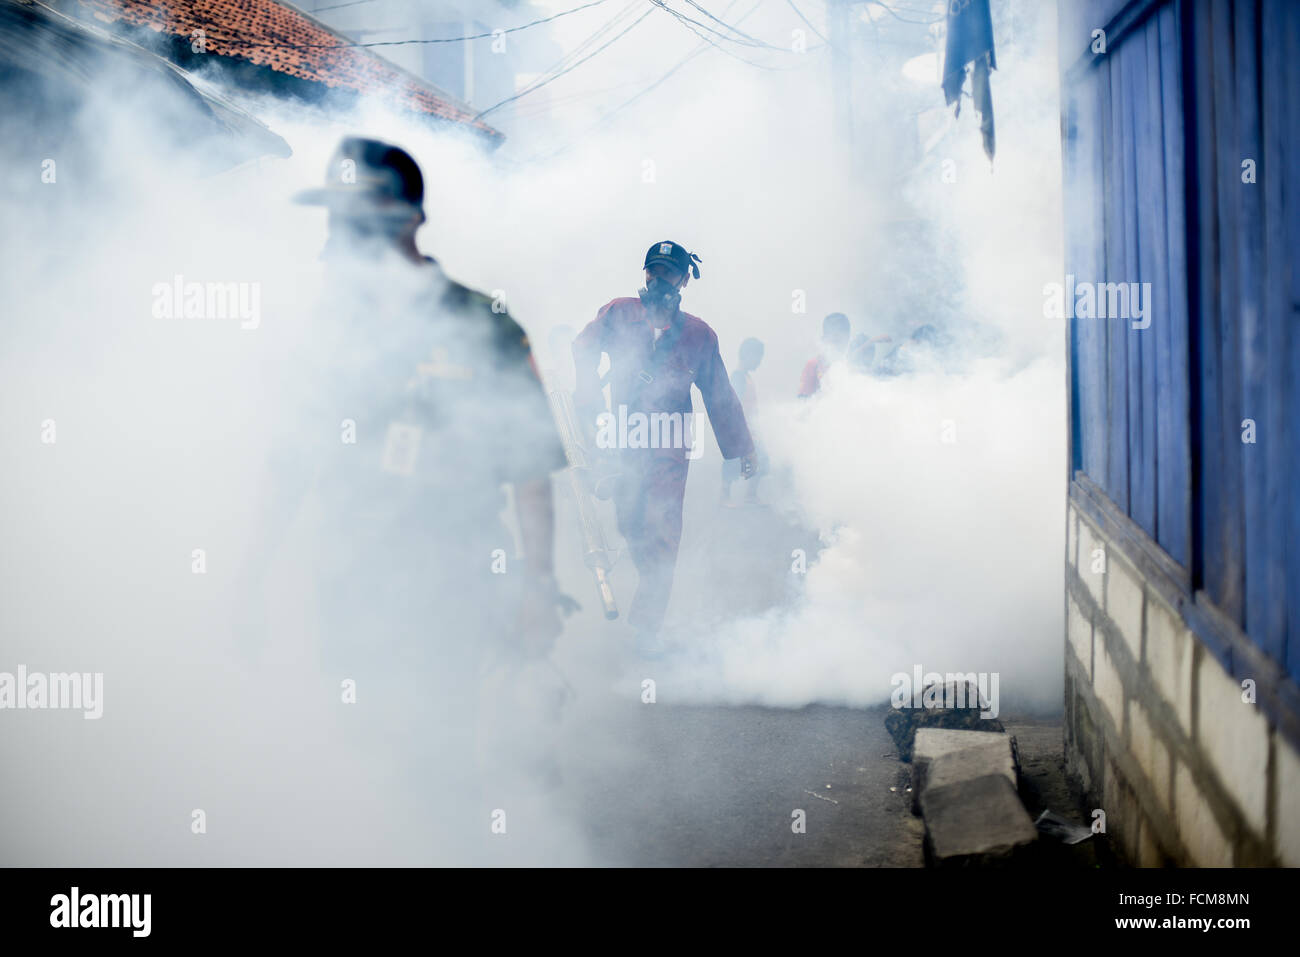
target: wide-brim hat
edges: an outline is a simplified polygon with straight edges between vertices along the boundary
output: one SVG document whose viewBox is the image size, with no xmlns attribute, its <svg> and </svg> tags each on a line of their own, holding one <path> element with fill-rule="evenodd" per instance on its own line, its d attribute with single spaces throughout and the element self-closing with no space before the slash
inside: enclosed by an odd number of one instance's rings
<svg viewBox="0 0 1300 957">
<path fill-rule="evenodd" d="M 327 167 L 325 186 L 301 191 L 293 197 L 299 204 L 320 205 L 345 214 L 404 217 L 423 210 L 423 179 L 417 164 L 410 154 L 398 147 L 380 141 L 349 136 L 343 140 L 332 156 Z"/>
</svg>

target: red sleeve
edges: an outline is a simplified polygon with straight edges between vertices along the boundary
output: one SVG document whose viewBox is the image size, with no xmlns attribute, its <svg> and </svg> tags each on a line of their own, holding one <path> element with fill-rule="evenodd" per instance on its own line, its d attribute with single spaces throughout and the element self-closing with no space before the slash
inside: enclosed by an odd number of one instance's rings
<svg viewBox="0 0 1300 957">
<path fill-rule="evenodd" d="M 819 358 L 812 358 L 805 364 L 801 377 L 798 397 L 809 397 L 815 394 L 820 389 L 820 381 Z"/>
<path fill-rule="evenodd" d="M 695 381 L 701 393 L 714 432 L 724 459 L 738 458 L 753 453 L 754 447 L 741 404 L 729 379 L 719 351 L 716 335 L 711 334 L 705 347 L 706 353 Z"/>
</svg>

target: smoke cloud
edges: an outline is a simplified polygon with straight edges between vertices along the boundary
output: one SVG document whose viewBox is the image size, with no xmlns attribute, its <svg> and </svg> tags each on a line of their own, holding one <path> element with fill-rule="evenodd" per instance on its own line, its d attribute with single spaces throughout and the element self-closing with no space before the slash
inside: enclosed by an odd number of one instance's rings
<svg viewBox="0 0 1300 957">
<path fill-rule="evenodd" d="M 969 107 L 936 149 L 921 154 L 917 129 L 898 126 L 890 97 L 919 95 L 875 60 L 859 64 L 860 139 L 851 149 L 834 138 L 825 51 L 774 58 L 769 72 L 710 51 L 607 123 L 585 100 L 533 127 L 520 115 L 498 153 L 367 100 L 344 111 L 243 101 L 293 152 L 212 173 L 204 130 L 139 90 L 127 101 L 112 82 L 60 117 L 64 144 L 94 143 L 93 160 L 37 155 L 25 117 L 0 122 L 5 189 L 0 257 L 6 294 L 0 444 L 6 493 L 0 671 L 103 672 L 103 719 L 39 710 L 0 714 L 0 760 L 16 773 L 4 799 L 0 859 L 12 864 L 592 864 L 572 794 L 524 775 L 461 788 L 441 761 L 455 730 L 436 700 L 389 719 L 356 717 L 370 694 L 419 701 L 419 673 L 359 686 L 357 706 L 340 704 L 341 674 L 325 658 L 314 568 L 338 546 L 296 511 L 273 548 L 258 517 L 289 477 L 279 439 L 312 413 L 313 364 L 353 303 L 323 301 L 325 214 L 288 201 L 322 179 L 328 157 L 345 133 L 385 138 L 412 152 L 424 171 L 429 221 L 418 238 L 450 277 L 502 299 L 528 332 L 543 368 L 564 366 L 543 344 L 557 327 L 581 328 L 609 298 L 635 294 L 645 247 L 670 238 L 701 254 L 703 277 L 686 288 L 682 307 L 715 327 L 729 371 L 744 337 L 765 341 L 756 427 L 772 465 L 761 487 L 770 508 L 719 510 L 717 446 L 691 466 L 683 547 L 669 620 L 675 651 L 661 664 L 631 663 L 627 626 L 600 618 L 561 485 L 557 482 L 557 576 L 583 604 L 545 664 L 517 662 L 473 707 L 513 700 L 510 755 L 555 748 L 563 765 L 621 766 L 617 722 L 649 668 L 665 701 L 798 707 L 814 702 L 883 704 L 896 671 L 999 671 L 1004 709 L 1052 710 L 1060 705 L 1065 401 L 1062 322 L 1042 318 L 1042 286 L 1061 275 L 1058 125 L 1052 11 L 1013 3 L 1020 31 L 993 76 L 1000 152 L 990 169 Z M 840 310 L 886 354 L 926 323 L 943 332 L 939 348 L 913 349 L 911 373 L 876 377 L 833 366 L 814 400 L 795 400 L 802 365 L 817 352 L 822 316 Z M 566 80 L 591 89 L 661 75 L 699 42 L 667 17 L 657 17 Z M 236 285 L 231 314 L 191 318 L 158 302 L 186 283 Z M 766 9 L 743 21 L 746 30 L 785 46 L 793 17 Z M 250 601 L 244 574 L 253 558 L 266 559 L 262 608 Z M 491 843 L 486 814 L 506 807 L 510 840 Z M 636 577 L 626 558 L 614 575 L 621 604 L 628 606 Z M 481 560 L 449 546 L 429 557 L 435 567 Z M 440 621 L 445 634 L 476 635 L 480 620 Z M 562 43 L 586 36 L 578 24 L 557 20 Z M 42 160 L 56 160 L 57 180 L 41 182 Z M 510 429 L 486 410 L 480 428 Z M 564 716 L 551 720 L 560 687 Z"/>
</svg>

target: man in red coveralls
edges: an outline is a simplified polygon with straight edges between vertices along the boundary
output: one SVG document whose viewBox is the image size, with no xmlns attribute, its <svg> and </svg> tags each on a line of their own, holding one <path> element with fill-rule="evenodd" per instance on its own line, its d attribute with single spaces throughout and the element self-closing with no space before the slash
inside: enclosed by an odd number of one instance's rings
<svg viewBox="0 0 1300 957">
<path fill-rule="evenodd" d="M 741 475 L 748 480 L 755 472 L 754 448 L 740 402 L 730 382 L 719 352 L 717 335 L 704 321 L 680 310 L 680 292 L 692 274 L 699 279 L 699 258 L 675 242 L 663 241 L 651 246 L 644 261 L 646 285 L 635 298 L 618 298 L 606 304 L 572 343 L 576 372 L 575 410 L 589 438 L 606 414 L 621 422 L 642 415 L 642 422 L 667 412 L 687 424 L 692 412 L 691 384 L 698 386 L 724 459 L 741 458 Z M 620 474 L 613 489 L 618 525 L 640 577 L 628 619 L 637 634 L 638 651 L 649 657 L 659 654 L 659 632 L 668 603 L 680 537 L 690 438 L 687 433 L 683 441 L 654 443 L 656 448 L 634 440 L 618 442 Z M 611 363 L 604 380 L 610 387 L 610 407 L 606 410 L 598 368 L 603 352 Z"/>
</svg>

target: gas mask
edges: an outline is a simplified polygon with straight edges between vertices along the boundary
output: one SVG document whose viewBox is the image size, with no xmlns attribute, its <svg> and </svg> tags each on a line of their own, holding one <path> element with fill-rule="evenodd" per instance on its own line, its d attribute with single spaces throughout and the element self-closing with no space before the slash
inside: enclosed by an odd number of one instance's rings
<svg viewBox="0 0 1300 957">
<path fill-rule="evenodd" d="M 653 277 L 638 294 L 641 301 L 646 308 L 660 310 L 669 314 L 675 313 L 679 308 L 681 296 L 679 291 L 672 284 L 660 277 Z"/>
</svg>

